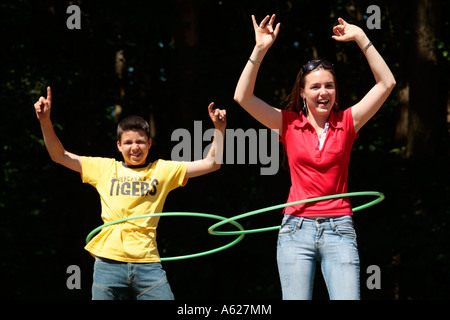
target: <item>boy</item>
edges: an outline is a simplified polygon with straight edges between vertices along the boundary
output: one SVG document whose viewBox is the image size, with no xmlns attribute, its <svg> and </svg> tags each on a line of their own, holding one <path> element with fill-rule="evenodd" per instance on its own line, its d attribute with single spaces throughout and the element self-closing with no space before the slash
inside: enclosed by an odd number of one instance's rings
<svg viewBox="0 0 450 320">
<path fill-rule="evenodd" d="M 126 217 L 161 212 L 168 193 L 179 186 L 184 186 L 189 178 L 199 176 L 219 169 L 223 150 L 223 140 L 226 124 L 226 110 L 213 109 L 213 102 L 208 107 L 209 115 L 216 129 L 212 145 L 206 158 L 191 162 L 181 162 L 158 160 L 147 165 L 146 161 L 152 142 L 149 133 L 148 123 L 142 118 L 135 116 L 126 117 L 119 123 L 117 131 L 118 138 L 117 146 L 123 157 L 124 162 L 106 158 L 78 156 L 65 150 L 55 133 L 50 117 L 52 99 L 50 87 L 47 87 L 47 98 L 40 97 L 34 106 L 41 128 L 46 147 L 53 161 L 80 173 L 83 182 L 93 185 L 99 193 L 101 200 L 102 218 L 105 223 Z M 86 248 L 95 258 L 92 296 L 93 300 L 120 299 L 152 299 L 173 300 L 174 297 L 161 264 L 155 238 L 159 216 L 132 220 L 128 223 L 115 224 L 105 228 L 87 244 Z"/>
</svg>

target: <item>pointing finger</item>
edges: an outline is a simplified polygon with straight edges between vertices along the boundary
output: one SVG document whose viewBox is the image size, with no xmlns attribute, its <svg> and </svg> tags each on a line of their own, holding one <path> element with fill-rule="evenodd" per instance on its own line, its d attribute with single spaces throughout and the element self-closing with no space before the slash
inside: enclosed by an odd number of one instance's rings
<svg viewBox="0 0 450 320">
<path fill-rule="evenodd" d="M 50 105 L 51 105 L 52 99 L 52 95 L 50 86 L 48 86 L 47 89 L 47 99 Z"/>
</svg>

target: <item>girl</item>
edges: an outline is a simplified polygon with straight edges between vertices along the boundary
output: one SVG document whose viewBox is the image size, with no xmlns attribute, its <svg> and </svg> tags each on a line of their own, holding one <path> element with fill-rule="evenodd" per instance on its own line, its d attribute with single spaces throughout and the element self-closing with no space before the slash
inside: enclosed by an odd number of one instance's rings
<svg viewBox="0 0 450 320">
<path fill-rule="evenodd" d="M 347 192 L 348 165 L 353 142 L 362 126 L 377 112 L 389 95 L 395 85 L 395 80 L 388 66 L 372 44 L 362 29 L 339 18 L 339 24 L 333 28 L 333 38 L 337 41 L 354 41 L 363 52 L 374 75 L 375 83 L 361 101 L 345 110 L 340 110 L 337 100 L 337 83 L 333 64 L 326 60 L 313 60 L 306 63 L 299 72 L 287 104 L 283 110 L 271 106 L 254 95 L 254 89 L 258 71 L 264 57 L 279 33 L 280 23 L 275 26 L 275 15 L 264 17 L 259 26 L 252 15 L 256 42 L 255 46 L 237 84 L 234 99 L 257 120 L 267 127 L 277 131 L 286 151 L 292 184 L 289 193 L 288 202 L 298 201 L 304 199 Z M 283 299 L 311 299 L 316 261 L 320 261 L 322 271 L 331 299 L 360 299 L 359 270 L 359 258 L 352 218 L 352 210 L 348 197 L 329 200 L 286 207 L 278 238 L 277 257 Z"/>
</svg>

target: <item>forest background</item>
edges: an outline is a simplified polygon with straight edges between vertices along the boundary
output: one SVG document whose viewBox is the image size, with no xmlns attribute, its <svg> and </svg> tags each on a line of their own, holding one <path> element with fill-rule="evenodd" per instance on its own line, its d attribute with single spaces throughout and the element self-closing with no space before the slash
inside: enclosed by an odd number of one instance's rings
<svg viewBox="0 0 450 320">
<path fill-rule="evenodd" d="M 340 0 L 270 0 L 236 1 L 227 0 L 103 1 L 17 0 L 0 3 L 0 24 L 2 37 L 0 95 L 2 118 L 0 129 L 1 185 L 0 197 L 2 257 L 0 261 L 1 299 L 90 299 L 93 259 L 84 248 L 85 235 L 101 224 L 99 198 L 94 188 L 81 183 L 80 175 L 51 162 L 45 148 L 33 105 L 49 84 L 53 92 L 52 119 L 59 137 L 68 151 L 83 155 L 121 158 L 116 148 L 115 131 L 118 119 L 128 114 L 139 114 L 150 121 L 154 143 L 150 152 L 150 159 L 169 159 L 176 142 L 171 140 L 171 133 L 179 127 L 193 132 L 194 121 L 202 121 L 204 131 L 212 125 L 207 114 L 207 105 L 213 100 L 218 108 L 227 108 L 228 129 L 263 128 L 233 100 L 234 88 L 254 45 L 251 14 L 260 21 L 265 15 L 275 13 L 282 30 L 262 64 L 255 93 L 274 106 L 281 107 L 303 63 L 313 58 L 326 57 L 336 63 L 341 106 L 350 107 L 373 85 L 373 77 L 363 55 L 354 43 L 339 43 L 330 38 L 338 16 L 363 28 L 391 68 L 397 80 L 397 86 L 380 111 L 361 131 L 355 143 L 350 166 L 349 191 L 382 191 L 387 198 L 378 205 L 354 214 L 361 260 L 362 299 L 450 299 L 449 168 L 449 17 L 450 2 L 437 0 L 390 1 Z M 199 258 L 163 263 L 177 299 L 281 299 L 276 261 L 276 231 L 248 235 L 236 246 L 216 254 Z M 203 212 L 227 217 L 286 202 L 290 184 L 288 172 L 281 168 L 276 175 L 260 175 L 261 164 L 224 164 L 219 172 L 189 181 L 187 186 L 173 191 L 166 200 L 165 211 Z M 226 244 L 231 238 L 210 236 L 206 230 L 213 220 L 167 217 L 160 220 L 158 240 L 162 256 L 195 253 Z M 241 220 L 245 228 L 278 225 L 281 221 L 281 212 L 276 211 Z M 72 3 L 81 9 L 81 29 L 69 29 L 66 24 L 71 15 L 65 11 Z M 74 265 L 81 271 L 81 289 L 68 289 L 68 267 Z M 380 29 L 368 29 L 369 5 L 380 7 Z M 381 288 L 368 288 L 369 266 L 379 266 Z M 328 299 L 326 288 L 318 270 L 314 292 L 314 299 Z M 351 199 L 355 205 L 371 199 Z"/>
</svg>

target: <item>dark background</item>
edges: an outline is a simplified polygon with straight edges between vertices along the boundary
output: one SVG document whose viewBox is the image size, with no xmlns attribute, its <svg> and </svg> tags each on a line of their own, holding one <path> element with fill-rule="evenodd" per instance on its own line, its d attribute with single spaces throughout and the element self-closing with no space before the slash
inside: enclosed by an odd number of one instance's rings
<svg viewBox="0 0 450 320">
<path fill-rule="evenodd" d="M 354 43 L 339 43 L 330 38 L 338 16 L 362 27 L 390 66 L 397 80 L 397 86 L 380 111 L 360 132 L 360 137 L 355 143 L 350 166 L 349 191 L 382 191 L 387 198 L 377 205 L 355 214 L 361 260 L 362 299 L 412 300 L 450 298 L 449 184 L 448 95 L 449 50 L 449 2 L 442 1 L 311 1 L 268 1 L 193 0 L 151 1 L 95 1 L 17 0 L 0 3 L 1 59 L 0 102 L 1 106 L 0 151 L 2 167 L 0 173 L 1 299 L 90 299 L 93 259 L 83 247 L 86 235 L 101 223 L 99 197 L 93 187 L 83 184 L 78 174 L 51 162 L 45 148 L 33 105 L 49 84 L 53 93 L 52 119 L 57 133 L 67 150 L 82 155 L 120 158 L 115 141 L 116 121 L 127 114 L 136 113 L 148 119 L 152 126 L 153 143 L 150 159 L 170 159 L 171 150 L 178 143 L 170 140 L 171 134 L 178 127 L 192 131 L 194 120 L 203 120 L 203 131 L 212 126 L 207 113 L 207 105 L 213 100 L 218 107 L 227 109 L 228 129 L 262 128 L 233 99 L 235 85 L 254 45 L 251 13 L 260 21 L 266 14 L 276 13 L 282 25 L 279 36 L 263 62 L 258 78 L 256 94 L 274 106 L 280 107 L 303 63 L 312 58 L 325 57 L 334 61 L 337 68 L 340 104 L 344 109 L 359 100 L 373 84 L 373 77 L 363 55 Z M 281 299 L 276 262 L 276 244 L 277 232 L 249 234 L 239 244 L 225 251 L 200 258 L 164 263 L 176 299 Z M 229 217 L 286 201 L 290 183 L 288 173 L 281 168 L 275 176 L 261 176 L 260 165 L 224 164 L 219 172 L 190 180 L 187 186 L 173 191 L 166 200 L 165 211 L 203 212 Z M 161 218 L 158 235 L 161 256 L 171 256 L 202 251 L 226 244 L 234 238 L 209 236 L 205 229 L 216 221 L 197 218 Z M 280 210 L 239 221 L 247 228 L 277 225 L 281 220 Z M 77 4 L 82 10 L 81 30 L 69 30 L 66 26 L 67 6 Z M 368 5 L 377 4 L 381 10 L 381 29 L 369 30 L 366 24 Z M 82 280 L 81 289 L 69 290 L 66 285 L 69 265 L 80 266 Z M 381 271 L 381 289 L 369 290 L 366 285 L 369 265 L 378 265 Z M 319 270 L 314 291 L 314 299 L 329 299 Z M 354 206 L 371 199 L 354 199 Z"/>
</svg>

